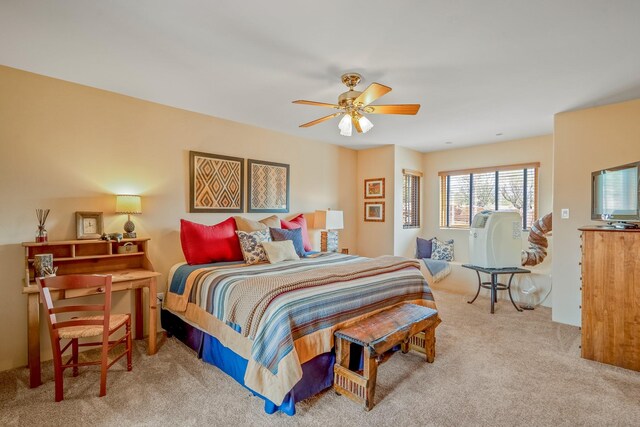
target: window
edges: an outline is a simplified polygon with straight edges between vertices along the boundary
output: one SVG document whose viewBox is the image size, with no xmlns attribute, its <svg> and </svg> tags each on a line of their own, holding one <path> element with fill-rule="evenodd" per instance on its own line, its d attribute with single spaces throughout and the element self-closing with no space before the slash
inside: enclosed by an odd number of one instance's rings
<svg viewBox="0 0 640 427">
<path fill-rule="evenodd" d="M 420 228 L 420 178 L 423 174 L 420 172 L 403 169 L 403 195 L 402 210 L 403 228 Z"/>
<path fill-rule="evenodd" d="M 529 229 L 537 217 L 537 171 L 540 163 L 527 164 L 444 172 L 439 172 L 441 203 L 440 226 L 451 228 L 469 228 L 474 215 L 484 210 L 518 210 L 523 218 L 523 229 Z"/>
</svg>

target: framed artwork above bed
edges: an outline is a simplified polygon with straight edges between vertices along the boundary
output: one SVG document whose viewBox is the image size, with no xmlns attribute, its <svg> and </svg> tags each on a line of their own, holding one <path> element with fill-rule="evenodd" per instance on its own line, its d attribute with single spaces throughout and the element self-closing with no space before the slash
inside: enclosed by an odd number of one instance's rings
<svg viewBox="0 0 640 427">
<path fill-rule="evenodd" d="M 190 182 L 190 193 L 189 212 L 213 213 L 218 212 L 244 212 L 244 159 L 219 155 L 190 151 L 189 155 L 190 159 L 189 178 Z"/>
<path fill-rule="evenodd" d="M 271 213 L 288 213 L 290 204 L 290 183 L 289 164 L 284 164 L 248 159 L 248 212 Z"/>
</svg>

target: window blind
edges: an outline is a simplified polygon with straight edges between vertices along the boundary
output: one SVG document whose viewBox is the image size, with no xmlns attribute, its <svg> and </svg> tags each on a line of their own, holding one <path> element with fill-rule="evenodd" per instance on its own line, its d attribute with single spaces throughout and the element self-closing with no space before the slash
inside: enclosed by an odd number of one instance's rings
<svg viewBox="0 0 640 427">
<path fill-rule="evenodd" d="M 469 215 L 470 199 L 471 195 L 470 190 L 470 175 L 448 175 L 447 192 L 448 195 L 447 200 L 447 222 L 445 226 L 455 228 L 464 228 L 469 226 Z"/>
<path fill-rule="evenodd" d="M 404 171 L 403 178 L 403 203 L 402 208 L 403 228 L 416 228 L 420 227 L 420 175 L 415 174 L 410 171 Z"/>
<path fill-rule="evenodd" d="M 528 229 L 537 218 L 537 175 L 538 163 L 463 170 L 444 172 L 439 172 L 441 183 L 441 208 L 440 223 L 441 227 L 458 228 L 469 228 L 474 215 L 484 210 L 518 210 L 523 218 L 523 228 Z"/>
</svg>

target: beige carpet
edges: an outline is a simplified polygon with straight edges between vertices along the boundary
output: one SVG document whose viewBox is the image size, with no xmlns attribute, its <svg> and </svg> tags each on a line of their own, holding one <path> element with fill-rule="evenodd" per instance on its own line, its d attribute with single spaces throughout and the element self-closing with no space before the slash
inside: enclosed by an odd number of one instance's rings
<svg viewBox="0 0 640 427">
<path fill-rule="evenodd" d="M 297 405 L 297 413 L 293 418 L 282 414 L 266 415 L 263 410 L 263 402 L 217 369 L 198 360 L 192 351 L 174 339 L 166 340 L 156 356 L 147 357 L 145 342 L 136 341 L 133 372 L 126 372 L 122 363 L 109 371 L 107 397 L 98 398 L 99 375 L 97 370 L 85 369 L 78 378 L 65 377 L 65 401 L 55 404 L 51 362 L 43 364 L 43 385 L 33 391 L 27 387 L 28 371 L 24 368 L 0 373 L 0 426 L 25 425 L 314 425 L 318 426 L 349 425 L 439 425 L 450 426 L 473 425 L 509 426 L 516 425 L 640 425 L 640 373 L 583 360 L 579 356 L 580 333 L 578 328 L 552 323 L 549 308 L 519 313 L 507 302 L 501 300 L 494 315 L 489 315 L 489 300 L 480 298 L 474 305 L 467 304 L 465 296 L 436 292 L 436 297 L 443 320 L 437 331 L 437 356 L 434 364 L 426 364 L 418 353 L 396 354 L 378 370 L 377 406 L 368 413 L 346 398 L 328 391 Z"/>
</svg>

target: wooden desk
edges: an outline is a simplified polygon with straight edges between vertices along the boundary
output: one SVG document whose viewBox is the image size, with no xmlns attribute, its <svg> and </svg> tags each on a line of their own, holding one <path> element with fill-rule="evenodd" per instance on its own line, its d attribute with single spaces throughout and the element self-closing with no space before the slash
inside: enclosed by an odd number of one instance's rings
<svg viewBox="0 0 640 427">
<path fill-rule="evenodd" d="M 33 260 L 35 254 L 51 253 L 54 257 L 54 266 L 58 267 L 58 275 L 69 274 L 112 274 L 113 292 L 135 291 L 134 317 L 135 321 L 135 339 L 143 339 L 143 289 L 148 288 L 149 309 L 148 324 L 148 355 L 156 354 L 157 312 L 156 298 L 157 278 L 161 273 L 156 273 L 147 257 L 147 246 L 148 238 L 123 239 L 120 243 L 95 240 L 76 240 L 41 243 L 26 242 L 22 244 L 25 249 L 25 285 L 22 292 L 27 295 L 28 331 L 28 364 L 30 371 L 30 388 L 38 387 L 41 383 L 40 350 L 40 300 L 39 291 L 34 279 Z M 82 297 L 99 294 L 105 291 L 100 288 L 51 292 L 53 299 L 58 300 Z M 138 246 L 138 253 L 118 254 L 117 248 L 129 242 Z"/>
</svg>

